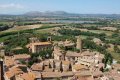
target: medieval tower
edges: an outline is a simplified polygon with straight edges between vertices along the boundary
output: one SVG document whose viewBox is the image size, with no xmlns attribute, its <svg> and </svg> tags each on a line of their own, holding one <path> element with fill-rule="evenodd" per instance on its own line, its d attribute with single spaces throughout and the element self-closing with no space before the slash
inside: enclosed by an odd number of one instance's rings
<svg viewBox="0 0 120 80">
<path fill-rule="evenodd" d="M 80 50 L 81 53 L 82 51 L 82 40 L 79 35 L 77 38 L 76 47 L 76 49 Z"/>
</svg>

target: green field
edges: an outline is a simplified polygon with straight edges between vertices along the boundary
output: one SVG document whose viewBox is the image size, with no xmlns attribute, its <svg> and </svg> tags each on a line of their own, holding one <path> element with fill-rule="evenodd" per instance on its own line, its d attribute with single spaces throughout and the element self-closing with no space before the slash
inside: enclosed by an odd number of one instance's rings
<svg viewBox="0 0 120 80">
<path fill-rule="evenodd" d="M 112 31 L 108 31 L 100 30 L 88 30 L 91 32 L 100 34 L 98 33 L 104 33 L 108 36 L 110 36 L 114 33 Z"/>
</svg>

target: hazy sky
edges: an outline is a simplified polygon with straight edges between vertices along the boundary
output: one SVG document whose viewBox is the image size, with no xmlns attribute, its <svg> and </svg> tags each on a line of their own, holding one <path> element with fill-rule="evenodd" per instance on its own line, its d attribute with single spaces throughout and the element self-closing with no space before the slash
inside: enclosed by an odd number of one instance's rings
<svg viewBox="0 0 120 80">
<path fill-rule="evenodd" d="M 87 13 L 98 13 L 113 14 L 120 14 L 120 0 L 0 0 L 0 14 L 20 14 L 30 11 L 42 11 L 40 12 L 47 11 L 64 11 L 72 13 L 82 13 L 80 14 Z"/>
</svg>

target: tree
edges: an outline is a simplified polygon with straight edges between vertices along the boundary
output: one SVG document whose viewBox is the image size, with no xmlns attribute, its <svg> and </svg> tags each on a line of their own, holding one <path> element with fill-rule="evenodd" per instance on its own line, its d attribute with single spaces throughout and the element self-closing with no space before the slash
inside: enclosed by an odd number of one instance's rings
<svg viewBox="0 0 120 80">
<path fill-rule="evenodd" d="M 120 50 L 117 45 L 114 45 L 114 50 L 116 53 L 120 53 Z"/>
</svg>

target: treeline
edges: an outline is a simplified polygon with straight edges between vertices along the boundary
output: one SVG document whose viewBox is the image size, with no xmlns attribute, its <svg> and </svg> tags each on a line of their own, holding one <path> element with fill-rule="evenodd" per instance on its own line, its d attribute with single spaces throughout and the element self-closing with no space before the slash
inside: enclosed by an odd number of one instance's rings
<svg viewBox="0 0 120 80">
<path fill-rule="evenodd" d="M 3 42 L 6 44 L 5 48 L 6 52 L 8 52 L 13 51 L 11 50 L 17 47 L 21 47 L 24 48 L 29 42 L 29 38 L 32 36 L 29 34 L 18 34 L 20 35 L 13 36 Z M 18 51 L 17 50 L 17 52 L 18 52 Z"/>
<path fill-rule="evenodd" d="M 29 53 L 29 50 L 27 48 L 24 48 L 20 49 L 13 50 L 11 51 L 15 54 L 24 54 Z"/>
<path fill-rule="evenodd" d="M 116 45 L 120 45 L 120 35 L 119 30 L 116 30 L 112 35 L 108 37 L 108 40 L 107 37 L 105 41 L 104 41 L 106 44 L 110 43 Z"/>
<path fill-rule="evenodd" d="M 120 47 L 119 49 L 118 45 L 114 45 L 114 50 L 116 53 L 120 53 Z"/>
<path fill-rule="evenodd" d="M 65 41 L 66 39 L 69 40 L 75 41 L 76 38 L 74 36 L 70 36 L 64 35 L 60 36 L 52 35 L 52 40 L 59 41 Z"/>
<path fill-rule="evenodd" d="M 0 24 L 0 31 L 3 31 L 13 27 L 14 26 L 11 26 Z"/>
<path fill-rule="evenodd" d="M 116 45 L 120 45 L 120 38 L 118 37 L 117 39 L 113 40 L 105 40 L 105 43 L 110 43 Z"/>
<path fill-rule="evenodd" d="M 100 19 L 94 18 L 65 18 L 63 19 L 57 19 L 60 20 L 66 20 L 79 21 L 96 21 Z"/>
<path fill-rule="evenodd" d="M 30 25 L 41 24 L 41 22 L 18 22 L 15 24 L 19 26 L 26 25 Z"/>
<path fill-rule="evenodd" d="M 10 37 L 5 40 L 4 41 L 5 46 L 6 44 L 5 49 L 7 52 L 13 51 L 11 50 L 17 47 L 22 47 L 23 48 L 20 52 L 23 53 L 21 51 L 25 51 L 27 49 L 24 49 L 29 42 L 30 42 L 29 38 L 33 37 L 37 37 L 40 41 L 46 41 L 48 36 L 50 35 L 48 34 L 34 33 L 18 33 L 18 34 L 10 36 Z M 20 51 L 16 51 L 15 53 L 20 53 L 18 52 Z"/>
<path fill-rule="evenodd" d="M 103 33 L 99 34 L 90 32 L 89 31 L 85 32 L 78 30 L 65 29 L 61 29 L 57 31 L 59 32 L 59 33 L 63 35 L 70 35 L 79 36 L 79 35 L 92 36 L 97 37 L 103 40 L 104 40 L 104 39 L 106 36 L 107 35 Z"/>
<path fill-rule="evenodd" d="M 91 30 L 99 30 L 99 26 L 95 26 L 85 27 L 81 24 L 72 24 L 74 25 L 69 25 L 75 28 L 79 28 Z"/>
<path fill-rule="evenodd" d="M 44 26 L 39 28 L 33 29 L 23 30 L 19 31 L 9 32 L 2 33 L 1 32 L 0 37 L 10 36 L 11 35 L 15 35 L 19 33 L 21 34 L 24 33 L 32 33 L 36 30 L 41 29 L 45 29 L 49 28 L 60 27 L 64 25 L 59 25 L 57 26 Z"/>
<path fill-rule="evenodd" d="M 32 33 L 34 31 L 30 29 L 30 30 L 17 31 L 13 32 L 5 32 L 4 34 L 4 32 L 0 34 L 0 37 L 10 36 L 11 35 L 15 35 L 19 33 Z"/>
</svg>

